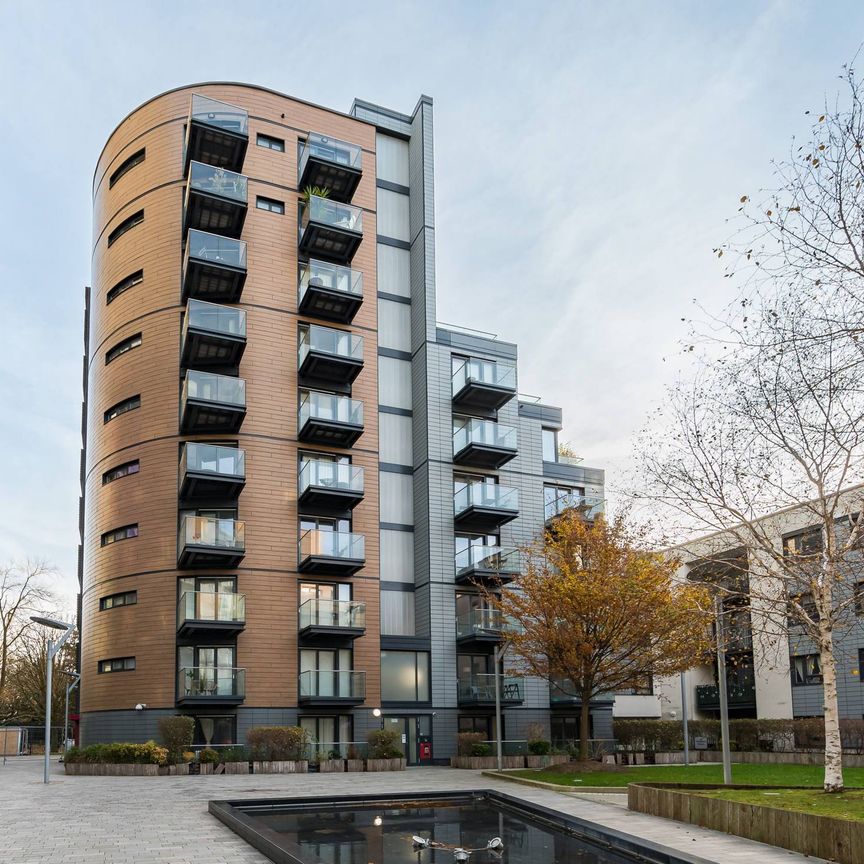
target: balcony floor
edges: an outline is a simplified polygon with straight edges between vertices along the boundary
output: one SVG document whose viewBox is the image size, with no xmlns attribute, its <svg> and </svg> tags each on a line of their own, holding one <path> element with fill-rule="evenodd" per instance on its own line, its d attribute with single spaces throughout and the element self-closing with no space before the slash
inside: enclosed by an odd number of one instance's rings
<svg viewBox="0 0 864 864">
<path fill-rule="evenodd" d="M 310 221 L 302 233 L 299 248 L 300 253 L 305 256 L 333 261 L 343 264 L 349 264 L 355 255 L 363 237 L 362 233 Z"/>
<path fill-rule="evenodd" d="M 221 621 L 188 619 L 179 623 L 177 632 L 179 636 L 195 636 L 209 634 L 221 636 L 235 635 L 245 630 L 245 621 Z"/>
<path fill-rule="evenodd" d="M 456 407 L 486 411 L 494 411 L 500 409 L 517 394 L 512 387 L 504 387 L 492 384 L 473 382 L 467 382 L 453 397 L 453 403 Z"/>
<path fill-rule="evenodd" d="M 185 405 L 181 422 L 181 432 L 186 434 L 195 433 L 236 433 L 241 427 L 246 415 L 246 410 L 245 406 L 230 405 L 225 403 L 217 403 L 207 400 L 199 400 L 188 398 Z"/>
<path fill-rule="evenodd" d="M 298 566 L 300 572 L 315 574 L 352 575 L 365 566 L 365 559 L 345 558 L 323 555 L 308 555 L 301 559 Z"/>
<path fill-rule="evenodd" d="M 184 169 L 185 176 L 191 161 L 195 161 L 224 168 L 237 173 L 241 172 L 248 145 L 248 135 L 233 132 L 229 130 L 190 120 L 187 135 Z"/>
<path fill-rule="evenodd" d="M 501 526 L 510 522 L 518 517 L 518 510 L 495 507 L 487 507 L 475 505 L 470 505 L 454 516 L 454 521 L 459 530 L 468 530 L 478 533 L 492 533 Z"/>
<path fill-rule="evenodd" d="M 515 449 L 470 443 L 453 455 L 453 462 L 457 464 L 495 469 L 499 468 L 514 458 L 518 454 Z"/>
<path fill-rule="evenodd" d="M 351 322 L 362 304 L 362 296 L 328 288 L 323 285 L 317 285 L 311 280 L 299 304 L 299 310 L 302 314 L 326 320 L 347 324 Z"/>
<path fill-rule="evenodd" d="M 329 189 L 329 199 L 341 202 L 350 202 L 362 176 L 362 169 L 352 167 L 335 163 L 317 156 L 310 154 L 299 183 L 299 188 L 304 189 L 309 186 Z"/>
<path fill-rule="evenodd" d="M 248 270 L 189 257 L 183 277 L 183 299 L 198 299 L 210 302 L 236 303 L 240 300 Z"/>
<path fill-rule="evenodd" d="M 308 418 L 298 433 L 298 439 L 303 442 L 321 444 L 339 447 L 351 447 L 363 433 L 364 429 L 362 425 L 312 418 Z"/>
<path fill-rule="evenodd" d="M 208 546 L 199 546 L 187 544 L 180 548 L 178 555 L 178 569 L 199 569 L 204 568 L 233 569 L 239 566 L 245 556 L 245 550 L 224 549 Z"/>
</svg>

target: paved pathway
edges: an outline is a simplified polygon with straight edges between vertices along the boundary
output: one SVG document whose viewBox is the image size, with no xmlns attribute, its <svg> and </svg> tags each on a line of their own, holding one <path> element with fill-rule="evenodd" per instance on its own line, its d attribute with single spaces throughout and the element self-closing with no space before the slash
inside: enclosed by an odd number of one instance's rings
<svg viewBox="0 0 864 864">
<path fill-rule="evenodd" d="M 267 860 L 206 812 L 208 800 L 253 797 L 402 792 L 496 788 L 509 794 L 724 864 L 797 864 L 815 859 L 719 833 L 628 811 L 618 801 L 603 801 L 584 793 L 573 794 L 522 786 L 486 777 L 477 772 L 444 768 L 421 768 L 398 773 L 323 775 L 276 775 L 133 778 L 67 777 L 52 759 L 52 782 L 46 787 L 41 781 L 41 758 L 20 757 L 0 766 L 0 863 L 5 864 L 268 864 Z"/>
</svg>

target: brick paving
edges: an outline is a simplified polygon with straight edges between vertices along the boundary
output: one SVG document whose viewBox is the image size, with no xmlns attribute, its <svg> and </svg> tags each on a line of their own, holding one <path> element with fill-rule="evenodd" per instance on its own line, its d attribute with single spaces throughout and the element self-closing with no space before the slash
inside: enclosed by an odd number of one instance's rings
<svg viewBox="0 0 864 864">
<path fill-rule="evenodd" d="M 20 757 L 0 766 L 0 863 L 5 864 L 269 864 L 267 860 L 207 812 L 208 800 L 250 797 L 297 797 L 302 796 L 495 788 L 515 796 L 722 864 L 794 864 L 815 859 L 727 835 L 629 811 L 622 806 L 622 796 L 559 792 L 516 785 L 468 771 L 445 768 L 420 768 L 398 773 L 165 777 L 66 777 L 54 758 L 52 762 L 52 783 L 43 785 L 40 758 Z"/>
</svg>

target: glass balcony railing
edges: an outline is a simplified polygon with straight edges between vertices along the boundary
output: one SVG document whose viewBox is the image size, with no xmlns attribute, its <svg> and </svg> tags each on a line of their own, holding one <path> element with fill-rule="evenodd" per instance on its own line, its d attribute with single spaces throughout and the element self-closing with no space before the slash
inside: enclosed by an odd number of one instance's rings
<svg viewBox="0 0 864 864">
<path fill-rule="evenodd" d="M 322 670 L 308 670 L 300 673 L 298 681 L 300 699 L 334 699 L 363 700 L 365 696 L 365 672 L 349 670 L 328 671 Z"/>
<path fill-rule="evenodd" d="M 181 667 L 178 671 L 178 693 L 181 700 L 187 698 L 203 699 L 210 698 L 238 698 L 242 699 L 245 695 L 245 668 L 237 668 L 210 666 L 201 666 L 197 667 Z"/>
<path fill-rule="evenodd" d="M 245 407 L 245 379 L 194 370 L 188 370 L 183 386 L 183 401 L 196 400 Z"/>
<path fill-rule="evenodd" d="M 457 516 L 472 507 L 499 510 L 518 510 L 518 489 L 497 484 L 477 483 L 470 483 L 460 487 L 454 494 L 454 511 Z"/>
<path fill-rule="evenodd" d="M 312 627 L 320 627 L 354 629 L 365 629 L 366 619 L 366 603 L 358 601 L 342 601 L 318 599 L 308 599 L 299 606 L 299 626 L 301 630 Z"/>
<path fill-rule="evenodd" d="M 328 460 L 319 460 L 309 459 L 302 463 L 299 476 L 298 491 L 300 495 L 311 487 L 324 488 L 335 492 L 360 493 L 364 492 L 364 468 L 349 464 L 339 463 Z"/>
<path fill-rule="evenodd" d="M 475 570 L 518 574 L 521 569 L 521 552 L 517 549 L 506 549 L 499 546 L 481 546 L 477 545 L 463 550 L 455 554 L 455 564 L 457 576 Z"/>
<path fill-rule="evenodd" d="M 455 454 L 472 445 L 480 447 L 491 447 L 515 451 L 517 447 L 517 431 L 515 427 L 499 424 L 493 421 L 472 419 L 454 426 L 453 439 L 453 449 Z"/>
<path fill-rule="evenodd" d="M 215 477 L 245 478 L 245 450 L 226 446 L 187 442 L 184 446 L 180 466 L 180 474 L 181 478 L 188 472 L 213 475 Z"/>
<path fill-rule="evenodd" d="M 363 402 L 343 396 L 339 396 L 316 391 L 301 391 L 301 398 L 299 412 L 300 425 L 301 429 L 310 419 L 322 422 L 335 422 L 359 426 L 363 426 Z"/>
<path fill-rule="evenodd" d="M 247 266 L 246 261 L 247 245 L 245 241 L 230 238 L 195 229 L 190 229 L 187 238 L 187 256 L 191 259 L 219 266 L 224 266 L 244 270 Z"/>
<path fill-rule="evenodd" d="M 739 683 L 727 683 L 727 703 L 731 706 L 737 706 L 756 703 L 755 683 L 746 681 Z M 696 701 L 698 710 L 720 710 L 719 686 L 712 684 L 696 685 Z"/>
<path fill-rule="evenodd" d="M 574 492 L 560 495 L 551 500 L 547 500 L 544 505 L 545 520 L 550 520 L 568 510 L 575 509 L 581 512 L 586 518 L 590 519 L 603 512 L 605 502 L 602 498 L 587 496 Z"/>
<path fill-rule="evenodd" d="M 302 177 L 308 161 L 312 157 L 341 166 L 358 170 L 362 169 L 362 151 L 360 147 L 319 133 L 310 132 L 301 150 L 299 163 L 298 176 Z"/>
<path fill-rule="evenodd" d="M 189 190 L 206 195 L 211 195 L 232 200 L 246 205 L 248 190 L 248 181 L 246 176 L 220 167 L 193 161 L 190 165 L 189 180 Z"/>
<path fill-rule="evenodd" d="M 495 674 L 477 674 L 466 677 L 459 677 L 457 681 L 457 696 L 459 702 L 484 703 L 495 703 Z M 501 702 L 523 702 L 523 678 L 508 676 L 502 676 L 499 681 Z"/>
<path fill-rule="evenodd" d="M 186 546 L 206 547 L 241 552 L 245 550 L 245 522 L 232 519 L 188 515 L 181 518 L 179 537 L 180 548 Z"/>
<path fill-rule="evenodd" d="M 362 233 L 362 210 L 358 207 L 317 196 L 310 196 L 308 204 L 303 208 L 303 214 L 301 224 L 301 235 L 306 230 L 309 223 L 316 223 L 332 229 L 358 233 Z"/>
<path fill-rule="evenodd" d="M 355 362 L 363 360 L 363 338 L 350 332 L 316 325 L 309 325 L 301 329 L 299 347 L 299 363 L 301 367 L 310 352 L 325 354 L 331 357 Z"/>
<path fill-rule="evenodd" d="M 187 305 L 186 315 L 184 321 L 184 337 L 189 328 L 194 328 L 207 331 L 214 334 L 246 338 L 246 311 L 237 308 L 203 301 L 190 299 Z"/>
<path fill-rule="evenodd" d="M 300 265 L 299 272 L 299 300 L 302 301 L 310 287 L 330 290 L 361 297 L 363 293 L 363 277 L 362 272 L 343 266 L 312 259 Z"/>
<path fill-rule="evenodd" d="M 452 376 L 452 392 L 455 396 L 469 384 L 488 385 L 516 392 L 516 366 L 502 361 L 491 361 L 472 358 L 466 360 L 458 366 Z"/>
<path fill-rule="evenodd" d="M 246 598 L 244 594 L 220 592 L 189 591 L 182 594 L 178 604 L 178 625 L 182 626 L 185 622 L 208 622 L 222 624 L 243 624 L 245 620 L 245 606 Z"/>
<path fill-rule="evenodd" d="M 299 542 L 300 560 L 312 557 L 348 560 L 365 560 L 365 535 L 346 532 L 311 529 L 302 533 Z"/>
<path fill-rule="evenodd" d="M 190 115 L 191 121 L 241 135 L 248 135 L 248 114 L 244 109 L 198 94 L 193 94 Z"/>
<path fill-rule="evenodd" d="M 500 610 L 485 608 L 477 608 L 456 617 L 456 634 L 458 639 L 475 636 L 495 636 L 499 637 L 507 634 L 521 632 L 518 623 L 511 618 L 502 614 Z"/>
</svg>

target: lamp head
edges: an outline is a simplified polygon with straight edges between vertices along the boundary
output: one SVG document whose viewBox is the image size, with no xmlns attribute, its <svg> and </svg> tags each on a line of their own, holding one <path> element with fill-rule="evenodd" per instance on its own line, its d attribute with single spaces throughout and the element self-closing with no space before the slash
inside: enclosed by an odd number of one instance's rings
<svg viewBox="0 0 864 864">
<path fill-rule="evenodd" d="M 30 620 L 40 625 L 59 630 L 74 630 L 76 625 L 45 617 L 39 616 L 30 616 Z"/>
</svg>

